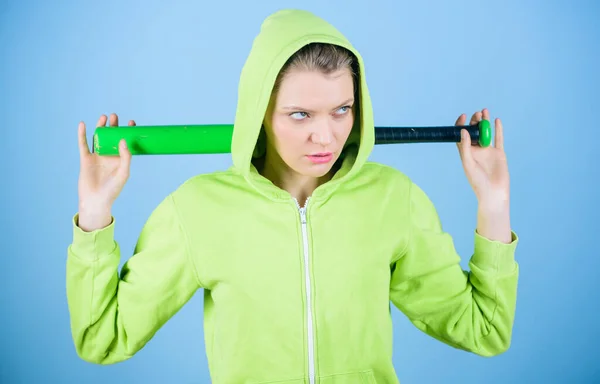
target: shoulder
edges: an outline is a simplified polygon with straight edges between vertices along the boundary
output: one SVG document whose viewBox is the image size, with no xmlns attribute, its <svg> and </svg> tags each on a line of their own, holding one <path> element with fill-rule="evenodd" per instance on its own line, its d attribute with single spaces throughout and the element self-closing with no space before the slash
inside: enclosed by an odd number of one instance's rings
<svg viewBox="0 0 600 384">
<path fill-rule="evenodd" d="M 388 165 L 371 161 L 369 161 L 364 164 L 360 174 L 370 183 L 374 183 L 374 185 L 384 185 L 393 188 L 398 188 L 402 190 L 408 190 L 413 182 L 409 176 L 403 172 L 395 168 Z"/>
<path fill-rule="evenodd" d="M 362 186 L 372 194 L 377 194 L 381 201 L 385 203 L 385 209 L 392 213 L 393 218 L 392 221 L 399 220 L 404 224 L 408 221 L 413 225 L 424 228 L 440 228 L 440 222 L 436 207 L 430 197 L 421 186 L 416 183 L 409 175 L 397 169 L 387 165 L 375 162 L 366 162 L 358 175 L 361 180 Z"/>
<path fill-rule="evenodd" d="M 241 189 L 243 178 L 238 174 L 230 170 L 225 170 L 195 175 L 185 180 L 169 194 L 169 198 L 173 200 L 178 206 L 183 207 L 190 204 L 196 205 L 203 201 L 211 201 L 229 191 L 234 187 L 234 189 Z"/>
<path fill-rule="evenodd" d="M 188 194 L 193 194 L 204 193 L 212 191 L 217 191 L 233 187 L 240 189 L 245 184 L 243 176 L 237 172 L 233 168 L 195 175 L 182 182 L 173 192 L 173 195 L 177 195 L 182 196 Z"/>
<path fill-rule="evenodd" d="M 372 188 L 380 188 L 389 191 L 398 196 L 402 196 L 403 200 L 414 207 L 425 207 L 428 209 L 433 209 L 432 201 L 422 187 L 417 184 L 414 180 L 405 173 L 388 165 L 371 161 L 364 164 L 362 172 Z"/>
</svg>

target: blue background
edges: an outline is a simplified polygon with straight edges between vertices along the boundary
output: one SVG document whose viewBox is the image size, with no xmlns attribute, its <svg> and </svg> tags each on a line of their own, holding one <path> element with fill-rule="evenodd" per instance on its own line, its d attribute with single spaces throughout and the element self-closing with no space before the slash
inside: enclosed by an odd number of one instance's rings
<svg viewBox="0 0 600 384">
<path fill-rule="evenodd" d="M 275 10 L 292 6 L 310 10 L 329 20 L 345 33 L 364 55 L 377 124 L 420 125 L 453 124 L 458 115 L 488 107 L 493 117 L 503 118 L 512 189 L 512 223 L 521 238 L 517 256 L 522 268 L 513 343 L 508 353 L 489 360 L 452 349 L 420 333 L 395 309 L 394 364 L 402 383 L 590 383 L 600 379 L 597 350 L 600 339 L 598 268 L 600 255 L 597 245 L 599 229 L 597 127 L 600 56 L 600 5 L 592 1 L 377 1 L 372 3 L 345 1 L 224 1 L 77 1 L 48 2 L 0 1 L 0 93 L 2 169 L 2 297 L 0 381 L 4 383 L 209 383 L 203 340 L 201 294 L 197 294 L 138 355 L 126 363 L 101 367 L 83 362 L 76 356 L 71 339 L 65 291 L 65 251 L 71 240 L 71 218 L 77 208 L 78 152 L 76 126 L 81 119 L 87 123 L 89 141 L 99 115 L 118 112 L 122 123 L 134 118 L 139 125 L 233 122 L 239 73 L 262 20 Z M 425 189 L 437 206 L 444 226 L 454 237 L 465 267 L 472 250 L 472 231 L 476 223 L 476 201 L 462 170 L 456 147 L 451 144 L 422 144 L 376 148 L 372 158 L 403 170 Z M 192 175 L 228 167 L 229 155 L 134 158 L 131 178 L 113 210 L 119 221 L 116 234 L 126 260 L 149 213 L 163 197 Z"/>
</svg>

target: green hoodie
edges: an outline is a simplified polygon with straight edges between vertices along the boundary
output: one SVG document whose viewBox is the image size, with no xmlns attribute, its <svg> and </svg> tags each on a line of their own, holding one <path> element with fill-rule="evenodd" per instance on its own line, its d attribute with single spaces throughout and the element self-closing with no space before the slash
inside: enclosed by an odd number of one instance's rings
<svg viewBox="0 0 600 384">
<path fill-rule="evenodd" d="M 489 240 L 474 232 L 474 253 L 470 260 L 470 272 L 463 272 L 451 237 L 442 230 L 436 210 L 424 192 L 399 171 L 367 160 L 374 144 L 373 114 L 361 56 L 338 30 L 316 16 L 305 11 L 287 10 L 274 13 L 264 23 L 242 71 L 232 147 L 233 166 L 225 171 L 195 176 L 183 183 L 157 206 L 144 226 L 133 254 L 118 273 L 121 251 L 114 237 L 115 221 L 103 229 L 85 233 L 77 225 L 78 214 L 73 217 L 73 241 L 68 250 L 66 281 L 72 333 L 77 354 L 89 363 L 110 364 L 130 359 L 201 287 L 204 291 L 205 344 L 212 383 L 337 383 L 398 383 L 392 360 L 392 328 L 390 302 L 400 309 L 418 329 L 454 347 L 488 357 L 506 351 L 510 344 L 516 301 L 518 266 L 514 259 L 517 237 L 514 231 L 511 245 Z M 341 168 L 333 180 L 318 188 L 304 206 L 260 175 L 250 161 L 261 154 L 261 126 L 276 75 L 289 56 L 310 41 L 334 43 L 350 49 L 360 60 L 360 115 L 353 138 L 348 143 Z"/>
</svg>

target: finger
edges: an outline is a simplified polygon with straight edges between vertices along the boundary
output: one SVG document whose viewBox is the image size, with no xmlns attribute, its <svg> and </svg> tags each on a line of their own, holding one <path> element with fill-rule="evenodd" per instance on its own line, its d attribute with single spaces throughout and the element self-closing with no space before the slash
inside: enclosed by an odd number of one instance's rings
<svg viewBox="0 0 600 384">
<path fill-rule="evenodd" d="M 460 144 L 461 159 L 466 168 L 471 167 L 474 161 L 472 155 L 472 145 L 470 136 L 467 130 L 463 129 L 461 131 L 461 146 Z"/>
<path fill-rule="evenodd" d="M 118 116 L 114 113 L 113 112 L 110 116 L 110 121 L 109 125 L 112 127 L 114 127 L 118 126 Z"/>
<path fill-rule="evenodd" d="M 472 115 L 472 116 L 469 124 L 472 125 L 476 124 L 480 121 L 482 120 L 482 112 L 480 111 L 476 112 Z"/>
<path fill-rule="evenodd" d="M 135 126 L 136 124 L 134 120 L 131 120 L 128 122 L 128 126 Z"/>
<path fill-rule="evenodd" d="M 460 115 L 455 122 L 455 126 L 462 126 L 466 124 L 466 113 L 465 115 L 464 113 Z M 455 144 L 459 150 L 459 153 L 461 156 L 462 159 L 462 153 L 460 153 L 460 142 L 459 142 Z"/>
<path fill-rule="evenodd" d="M 78 140 L 80 156 L 81 159 L 90 154 L 89 146 L 88 145 L 86 135 L 86 129 L 85 124 L 83 121 L 79 123 L 78 128 Z"/>
<path fill-rule="evenodd" d="M 489 122 L 490 118 L 490 114 L 488 109 L 486 108 L 485 107 L 482 111 L 482 119 L 484 120 L 488 120 Z"/>
<path fill-rule="evenodd" d="M 106 125 L 107 120 L 107 116 L 103 114 L 102 114 L 97 122 L 96 127 L 101 127 Z"/>
<path fill-rule="evenodd" d="M 462 113 L 457 119 L 455 123 L 455 126 L 465 125 L 466 119 L 466 114 Z"/>
<path fill-rule="evenodd" d="M 497 148 L 502 150 L 504 149 L 504 145 L 503 126 L 501 121 L 498 117 L 497 119 L 495 119 L 495 148 Z"/>
<path fill-rule="evenodd" d="M 118 176 L 121 183 L 125 183 L 129 176 L 130 167 L 131 159 L 131 153 L 128 148 L 125 140 L 121 139 L 119 143 L 119 149 L 120 163 L 118 171 Z"/>
</svg>

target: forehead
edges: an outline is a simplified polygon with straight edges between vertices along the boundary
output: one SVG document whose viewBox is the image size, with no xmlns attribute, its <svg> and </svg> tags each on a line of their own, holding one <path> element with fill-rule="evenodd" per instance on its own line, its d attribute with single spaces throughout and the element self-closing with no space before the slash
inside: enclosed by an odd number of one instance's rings
<svg viewBox="0 0 600 384">
<path fill-rule="evenodd" d="M 354 92 L 354 86 L 352 76 L 349 70 L 343 70 L 327 74 L 317 71 L 309 71 L 293 70 L 286 75 L 281 83 L 277 96 L 277 105 L 283 107 L 288 105 L 292 105 L 309 108 L 335 107 L 340 103 L 352 97 Z"/>
</svg>

